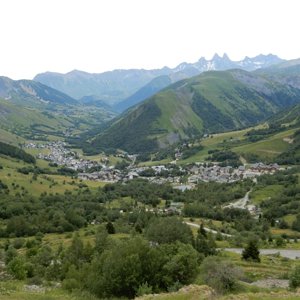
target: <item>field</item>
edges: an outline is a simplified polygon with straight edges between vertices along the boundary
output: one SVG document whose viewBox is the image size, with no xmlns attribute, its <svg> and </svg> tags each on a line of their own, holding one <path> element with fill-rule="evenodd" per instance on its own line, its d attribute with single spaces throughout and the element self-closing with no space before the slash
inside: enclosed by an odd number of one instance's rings
<svg viewBox="0 0 300 300">
<path fill-rule="evenodd" d="M 200 144 L 204 146 L 204 149 L 200 151 L 196 154 L 184 160 L 180 160 L 180 164 L 184 164 L 196 162 L 202 162 L 209 156 L 208 151 L 214 149 L 220 149 L 224 146 L 224 142 L 230 145 L 239 141 L 243 141 L 245 138 L 245 134 L 251 129 L 246 129 L 244 130 L 234 131 L 222 133 L 214 134 L 210 135 L 202 140 Z"/>
<path fill-rule="evenodd" d="M 34 196 L 38 196 L 42 193 L 47 192 L 47 193 L 52 192 L 53 194 L 58 193 L 63 193 L 67 190 L 71 191 L 79 189 L 82 184 L 83 183 L 91 189 L 95 189 L 104 185 L 104 183 L 93 181 L 83 181 L 73 178 L 65 176 L 59 175 L 53 175 L 43 174 L 37 175 L 37 178 L 33 178 L 33 174 L 23 174 L 17 171 L 18 168 L 29 166 L 30 165 L 19 160 L 10 158 L 4 156 L 0 156 L 0 165 L 4 168 L 0 170 L 0 179 L 3 183 L 7 184 L 12 191 L 12 194 L 21 193 L 28 193 Z M 47 168 L 53 172 L 57 169 L 49 167 L 47 162 L 43 160 L 37 160 L 37 166 L 43 168 Z"/>
<path fill-rule="evenodd" d="M 269 185 L 254 191 L 250 194 L 250 199 L 253 204 L 259 204 L 264 200 L 266 200 L 275 196 L 280 192 L 283 190 L 283 186 L 279 185 Z"/>
<path fill-rule="evenodd" d="M 290 144 L 286 141 L 283 140 L 290 137 L 294 134 L 293 133 L 298 129 L 291 129 L 279 133 L 272 136 L 264 140 L 253 143 L 250 143 L 242 146 L 234 147 L 232 150 L 240 154 L 247 153 L 255 154 L 264 159 L 273 158 L 283 152 L 287 150 Z"/>
<path fill-rule="evenodd" d="M 266 138 L 260 141 L 254 142 L 247 142 L 245 134 L 252 129 L 261 129 L 266 127 L 266 123 L 258 126 L 241 130 L 222 133 L 214 134 L 210 135 L 202 140 L 201 139 L 201 144 L 205 147 L 196 154 L 184 160 L 180 160 L 179 163 L 182 164 L 198 162 L 204 162 L 209 155 L 208 150 L 228 148 L 232 151 L 240 154 L 242 159 L 243 154 L 255 154 L 262 160 L 267 160 L 274 158 L 283 152 L 287 150 L 289 146 L 290 138 L 299 128 L 289 129 Z"/>
</svg>

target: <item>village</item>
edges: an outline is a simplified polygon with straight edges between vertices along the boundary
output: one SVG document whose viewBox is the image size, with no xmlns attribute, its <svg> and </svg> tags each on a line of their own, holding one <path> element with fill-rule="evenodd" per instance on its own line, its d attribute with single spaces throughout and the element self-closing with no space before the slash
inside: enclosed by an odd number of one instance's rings
<svg viewBox="0 0 300 300">
<path fill-rule="evenodd" d="M 241 166 L 234 168 L 230 166 L 222 167 L 215 163 L 214 164 L 196 163 L 189 171 L 190 176 L 188 178 L 188 183 L 210 182 L 210 181 L 222 183 L 229 183 L 249 178 L 253 179 L 264 174 L 272 174 L 280 169 L 279 164 L 274 164 L 266 165 L 260 162 L 246 166 Z"/>
<path fill-rule="evenodd" d="M 33 143 L 33 142 L 25 144 L 23 148 L 32 149 L 39 149 L 44 150 L 46 149 L 50 151 L 47 154 L 43 153 L 39 153 L 36 158 L 45 160 L 50 162 L 54 165 L 63 166 L 67 167 L 76 171 L 86 171 L 92 168 L 104 168 L 105 164 L 90 160 L 80 159 L 77 153 L 68 149 L 66 143 L 62 141 L 57 141 L 53 142 L 49 142 L 45 144 Z"/>
<path fill-rule="evenodd" d="M 267 165 L 261 162 L 235 168 L 231 166 L 221 166 L 217 163 L 209 162 L 196 163 L 184 166 L 177 164 L 178 159 L 169 164 L 145 167 L 135 165 L 136 155 L 122 154 L 122 158 L 129 161 L 128 166 L 121 170 L 116 166 L 108 165 L 108 157 L 103 157 L 100 162 L 96 161 L 80 158 L 79 154 L 67 148 L 67 143 L 60 141 L 55 141 L 44 144 L 30 143 L 24 145 L 25 148 L 41 149 L 43 153 L 38 153 L 37 158 L 49 161 L 52 165 L 63 166 L 74 170 L 78 172 L 78 179 L 114 183 L 112 182 L 127 181 L 136 178 L 144 178 L 151 182 L 160 184 L 169 183 L 175 188 L 182 190 L 191 189 L 201 182 L 210 182 L 229 183 L 250 178 L 255 181 L 257 177 L 266 174 L 272 174 L 282 168 L 277 164 L 273 164 Z"/>
<path fill-rule="evenodd" d="M 126 182 L 137 178 L 141 178 L 152 183 L 161 184 L 169 184 L 182 192 L 193 189 L 201 182 L 207 182 L 230 183 L 242 180 L 249 179 L 256 183 L 259 176 L 266 174 L 272 174 L 283 169 L 277 164 L 265 164 L 261 162 L 237 167 L 227 166 L 221 166 L 216 162 L 199 162 L 187 165 L 180 165 L 179 158 L 166 165 L 142 166 L 136 164 L 137 155 L 128 155 L 127 153 L 117 154 L 117 157 L 127 162 L 126 166 L 121 168 L 119 165 L 109 165 L 109 161 L 108 157 L 104 156 L 98 161 L 81 158 L 77 152 L 67 148 L 67 143 L 60 141 L 55 141 L 44 144 L 32 143 L 25 144 L 23 148 L 32 149 L 40 149 L 41 152 L 37 154 L 37 158 L 45 160 L 49 162 L 49 164 L 66 167 L 76 171 L 78 180 L 87 180 L 99 182 L 113 183 L 118 182 Z M 234 207 L 248 210 L 253 215 L 257 217 L 260 212 L 259 207 L 249 203 L 249 191 L 244 198 L 240 199 L 234 203 L 229 204 L 228 207 Z M 177 207 L 177 203 L 173 203 L 170 206 L 162 211 L 156 211 L 157 213 L 172 214 L 181 214 L 181 207 Z"/>
</svg>

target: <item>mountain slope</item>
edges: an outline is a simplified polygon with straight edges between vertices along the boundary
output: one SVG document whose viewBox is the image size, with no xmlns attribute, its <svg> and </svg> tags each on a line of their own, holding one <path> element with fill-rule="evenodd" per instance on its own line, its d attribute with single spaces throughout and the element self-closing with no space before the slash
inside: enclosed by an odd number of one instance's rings
<svg viewBox="0 0 300 300">
<path fill-rule="evenodd" d="M 300 101 L 300 90 L 277 83 L 260 76 L 242 70 L 230 70 L 232 71 L 207 72 L 195 77 L 175 83 L 152 97 L 138 106 L 128 111 L 92 141 L 92 146 L 98 149 L 120 148 L 129 152 L 150 152 L 187 139 L 200 136 L 205 133 L 226 131 L 249 126 L 263 120 L 283 108 L 294 104 Z"/>
<path fill-rule="evenodd" d="M 63 93 L 35 81 L 25 80 L 14 81 L 6 77 L 0 77 L 0 128 L 7 138 L 4 140 L 10 142 L 10 136 L 6 131 L 25 138 L 41 139 L 48 138 L 49 135 L 54 135 L 64 137 L 66 133 L 70 134 L 73 130 L 75 135 L 90 128 L 97 126 L 115 114 L 104 109 L 93 106 L 80 105 L 78 101 Z"/>
<path fill-rule="evenodd" d="M 120 102 L 114 106 L 115 109 L 120 112 L 124 111 L 130 107 L 131 107 L 137 104 L 150 97 L 161 90 L 169 85 L 173 82 L 171 78 L 167 75 L 163 75 L 155 78 L 149 83 L 140 89 L 135 93 L 126 99 Z"/>
<path fill-rule="evenodd" d="M 139 70 L 135 69 L 125 70 L 116 70 L 102 73 L 94 74 L 75 70 L 66 74 L 55 73 L 51 72 L 42 73 L 35 76 L 34 80 L 61 91 L 77 99 L 87 96 L 93 95 L 102 100 L 112 105 L 124 100 L 133 95 L 146 85 L 150 83 L 154 78 L 162 76 L 169 76 L 173 82 L 195 76 L 205 71 L 212 70 L 226 70 L 235 68 L 239 68 L 250 71 L 267 67 L 274 64 L 282 62 L 283 60 L 274 55 L 260 55 L 253 58 L 247 57 L 240 61 L 231 61 L 225 53 L 222 58 L 216 54 L 212 59 L 207 60 L 203 57 L 194 63 L 182 63 L 173 69 L 165 67 L 161 69 L 151 70 Z M 150 93 L 146 93 L 146 97 L 150 97 Z M 138 103 L 135 99 L 134 104 Z"/>
<path fill-rule="evenodd" d="M 105 102 L 101 100 L 96 96 L 90 95 L 92 96 L 85 96 L 78 100 L 80 104 L 84 105 L 85 106 L 94 106 L 100 108 L 107 109 L 105 110 L 110 111 L 114 110 L 112 106 L 111 106 Z"/>
<path fill-rule="evenodd" d="M 287 126 L 288 128 L 291 127 L 295 130 L 293 134 L 284 140 L 289 143 L 288 149 L 279 155 L 276 160 L 280 164 L 300 164 L 300 104 L 293 107 L 282 112 L 270 119 L 271 124 Z"/>
<path fill-rule="evenodd" d="M 59 91 L 38 82 L 33 81 L 29 80 L 21 80 L 15 81 L 9 78 L 5 77 L 0 77 L 0 97 L 9 100 L 16 102 L 19 100 L 21 104 L 25 104 L 24 101 L 30 101 L 31 103 L 36 102 L 36 104 L 43 104 L 47 103 L 54 104 L 77 104 L 77 101 L 69 96 Z"/>
<path fill-rule="evenodd" d="M 281 111 L 270 118 L 265 122 L 269 125 L 268 127 L 262 126 L 261 128 L 253 129 L 247 132 L 245 136 L 246 140 L 242 144 L 235 147 L 232 150 L 245 158 L 253 158 L 257 161 L 272 162 L 276 162 L 280 164 L 300 164 L 300 104 Z"/>
<path fill-rule="evenodd" d="M 296 105 L 291 107 L 285 110 L 278 113 L 269 119 L 269 123 L 271 124 L 278 125 L 286 124 L 287 125 L 294 125 L 299 124 L 300 127 L 300 104 L 298 104 Z"/>
<path fill-rule="evenodd" d="M 263 75 L 268 77 L 273 80 L 281 83 L 290 85 L 296 88 L 300 89 L 300 59 L 294 59 L 296 60 L 292 60 L 284 62 L 274 66 L 272 66 L 263 70 L 260 70 L 256 72 L 259 74 L 263 74 Z"/>
</svg>

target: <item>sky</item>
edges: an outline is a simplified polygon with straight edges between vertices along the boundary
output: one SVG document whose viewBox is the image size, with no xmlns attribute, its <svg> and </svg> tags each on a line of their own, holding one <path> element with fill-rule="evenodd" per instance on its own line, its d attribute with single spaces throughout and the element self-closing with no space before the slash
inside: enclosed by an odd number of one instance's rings
<svg viewBox="0 0 300 300">
<path fill-rule="evenodd" d="M 0 0 L 0 75 L 16 79 L 32 79 L 36 74 L 48 71 L 66 73 L 75 69 L 95 73 L 116 69 L 142 68 L 147 69 L 160 68 L 164 66 L 174 67 L 183 62 L 194 62 L 203 56 L 210 60 L 215 53 L 227 53 L 232 60 L 239 60 L 247 56 L 251 57 L 261 54 L 275 54 L 284 59 L 300 58 L 300 44 L 299 37 L 300 19 L 299 15 L 300 7 L 300 0 Z"/>
</svg>

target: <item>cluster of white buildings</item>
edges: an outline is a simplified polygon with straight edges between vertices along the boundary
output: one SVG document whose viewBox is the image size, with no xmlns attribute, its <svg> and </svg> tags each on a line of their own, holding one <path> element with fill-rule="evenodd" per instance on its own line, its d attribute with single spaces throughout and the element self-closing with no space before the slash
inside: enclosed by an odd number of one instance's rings
<svg viewBox="0 0 300 300">
<path fill-rule="evenodd" d="M 260 163 L 256 163 L 246 168 L 245 166 L 241 166 L 237 168 L 234 168 L 230 166 L 222 167 L 217 164 L 207 166 L 206 164 L 198 164 L 189 169 L 190 176 L 188 178 L 188 183 L 209 182 L 214 181 L 212 182 L 228 183 L 237 181 L 249 178 L 255 178 L 264 174 L 272 174 L 280 169 L 277 164 L 267 165 Z"/>
<path fill-rule="evenodd" d="M 104 165 L 98 162 L 84 159 L 80 159 L 76 153 L 67 149 L 66 147 L 66 143 L 61 141 L 57 141 L 51 142 L 45 144 L 41 144 L 29 143 L 24 146 L 25 148 L 42 149 L 49 149 L 49 154 L 39 153 L 36 158 L 43 159 L 49 161 L 54 164 L 61 166 L 65 166 L 71 169 L 76 170 L 87 170 L 96 167 L 102 168 Z"/>
<path fill-rule="evenodd" d="M 78 173 L 78 179 L 85 180 L 97 181 L 102 182 L 106 182 L 111 183 L 120 181 L 123 177 L 120 171 L 119 170 L 112 167 L 108 167 L 110 168 L 104 168 L 100 171 L 89 173 Z"/>
<path fill-rule="evenodd" d="M 198 182 L 211 182 L 228 183 L 250 178 L 254 179 L 263 174 L 272 174 L 280 169 L 277 164 L 266 165 L 260 162 L 247 166 L 242 166 L 235 168 L 230 166 L 222 167 L 217 164 L 197 163 L 190 167 L 183 168 L 179 166 L 179 170 L 184 172 L 188 179 L 185 188 L 181 188 L 182 176 L 165 176 L 166 172 L 171 171 L 172 167 L 161 165 L 146 167 L 135 167 L 134 165 L 136 156 L 130 157 L 131 163 L 129 167 L 122 172 L 112 166 L 108 167 L 103 163 L 79 158 L 76 152 L 68 150 L 65 142 L 61 141 L 57 141 L 44 144 L 29 143 L 24 146 L 25 148 L 44 149 L 48 149 L 49 154 L 39 153 L 37 157 L 51 162 L 58 165 L 67 167 L 77 171 L 82 171 L 78 175 L 78 179 L 106 182 L 110 182 L 125 181 L 140 177 L 147 179 L 151 182 L 160 184 L 169 183 L 182 190 L 193 188 Z M 153 173 L 153 176 L 143 176 L 143 172 L 150 169 Z M 95 167 L 100 170 L 90 173 L 88 170 Z"/>
</svg>

